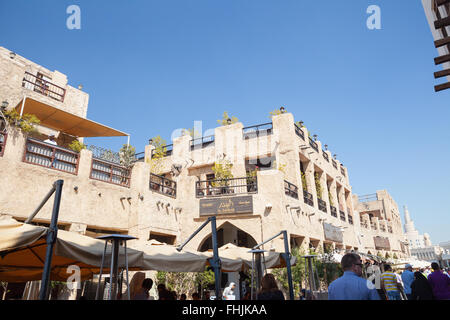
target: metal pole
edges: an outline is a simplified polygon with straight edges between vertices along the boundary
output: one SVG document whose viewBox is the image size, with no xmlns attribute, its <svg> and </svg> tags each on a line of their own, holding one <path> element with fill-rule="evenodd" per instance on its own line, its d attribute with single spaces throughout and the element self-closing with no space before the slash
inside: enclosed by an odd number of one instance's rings
<svg viewBox="0 0 450 320">
<path fill-rule="evenodd" d="M 285 229 L 284 231 L 282 231 L 284 239 L 285 253 L 284 253 L 286 264 L 288 278 L 289 290 L 290 300 L 294 300 L 294 293 L 293 288 L 292 275 L 290 259 L 289 245 L 288 241 L 287 232 Z"/>
<path fill-rule="evenodd" d="M 252 267 L 251 274 L 252 272 L 251 277 L 251 300 L 255 299 L 254 298 L 253 293 L 254 289 L 253 291 L 254 275 L 254 271 L 255 257 L 255 253 L 252 253 Z"/>
<path fill-rule="evenodd" d="M 102 262 L 100 268 L 100 272 L 99 277 L 98 284 L 96 292 L 95 300 L 98 300 L 98 297 L 101 284 L 101 280 L 103 272 L 103 268 L 105 256 L 107 248 L 107 241 L 105 241 L 105 245 L 102 257 Z"/>
<path fill-rule="evenodd" d="M 119 240 L 114 238 L 112 242 L 113 246 L 112 251 L 113 251 L 112 256 L 111 266 L 110 279 L 111 283 L 110 284 L 110 300 L 116 300 L 117 291 L 118 273 L 118 262 L 119 244 Z"/>
<path fill-rule="evenodd" d="M 61 200 L 62 188 L 64 181 L 62 180 L 57 180 L 54 185 L 56 191 L 53 208 L 51 222 L 47 236 L 46 242 L 47 246 L 46 255 L 42 279 L 42 285 L 39 298 L 41 300 L 48 300 L 49 288 L 51 265 L 53 252 L 53 248 L 57 238 L 57 224 L 59 212 L 60 204 Z"/>
<path fill-rule="evenodd" d="M 208 221 L 211 221 L 212 237 L 213 255 L 213 265 L 215 276 L 215 284 L 216 300 L 221 300 L 220 290 L 221 282 L 221 271 L 220 260 L 218 252 L 217 234 L 216 225 L 216 217 L 214 216 L 209 218 L 208 217 Z"/>
<path fill-rule="evenodd" d="M 127 242 L 125 241 L 124 240 L 125 244 L 125 256 L 126 272 L 126 276 L 127 292 L 128 300 L 131 300 L 130 297 L 129 278 L 128 262 L 127 249 Z"/>
<path fill-rule="evenodd" d="M 263 245 L 264 244 L 272 240 L 285 232 L 286 231 L 282 231 L 280 232 L 274 236 L 266 240 L 265 241 L 258 244 L 253 247 L 252 249 L 256 249 Z"/>
<path fill-rule="evenodd" d="M 55 187 L 55 185 L 53 185 L 51 189 L 39 205 L 34 211 L 28 218 L 25 222 L 25 224 L 29 224 L 37 214 L 40 210 L 46 203 L 56 190 Z"/>
</svg>

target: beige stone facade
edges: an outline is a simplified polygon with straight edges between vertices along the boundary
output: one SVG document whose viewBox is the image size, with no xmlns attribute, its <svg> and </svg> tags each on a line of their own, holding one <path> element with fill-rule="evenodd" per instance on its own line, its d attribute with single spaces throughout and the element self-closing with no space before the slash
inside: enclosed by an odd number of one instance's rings
<svg viewBox="0 0 450 320">
<path fill-rule="evenodd" d="M 406 255 L 398 244 L 403 234 L 396 205 L 386 192 L 380 192 L 384 204 L 389 206 L 385 216 L 374 220 L 377 230 L 366 228 L 360 222 L 360 205 L 353 195 L 347 168 L 341 164 L 321 142 L 310 137 L 306 128 L 295 125 L 293 114 L 285 113 L 273 117 L 271 122 L 259 127 L 245 127 L 241 122 L 215 128 L 213 138 L 193 140 L 189 135 L 182 135 L 173 140 L 173 150 L 164 157 L 159 176 L 150 175 L 153 145 L 145 146 L 145 158 L 135 163 L 130 172 L 116 164 L 97 159 L 86 149 L 75 155 L 62 148 L 51 151 L 62 155 L 54 162 L 32 152 L 52 147 L 35 143 L 15 128 L 10 128 L 0 161 L 0 214 L 6 214 L 22 220 L 26 219 L 44 197 L 55 180 L 63 179 L 64 183 L 59 222 L 64 229 L 93 236 L 105 233 L 126 233 L 145 240 L 153 238 L 175 244 L 183 243 L 207 218 L 208 214 L 200 214 L 202 206 L 227 206 L 228 210 L 215 211 L 219 233 L 219 244 L 230 242 L 249 247 L 287 229 L 290 245 L 321 248 L 327 245 L 340 250 L 353 250 L 373 253 L 390 251 L 400 257 Z M 67 85 L 67 77 L 57 71 L 51 72 L 19 56 L 11 58 L 8 50 L 0 47 L 0 99 L 7 100 L 12 108 L 19 104 L 24 94 L 32 94 L 34 99 L 82 117 L 86 117 L 88 94 Z M 24 73 L 40 71 L 66 91 L 64 101 L 59 101 L 23 86 Z M 212 167 L 216 161 L 226 161 L 232 163 L 233 180 L 223 181 L 219 188 L 208 180 L 214 179 Z M 208 250 L 211 230 L 208 225 L 188 245 L 192 250 Z M 379 235 L 387 236 L 391 245 L 389 250 L 376 249 L 372 239 Z M 51 202 L 40 211 L 36 221 L 48 224 L 51 214 Z M 279 237 L 266 245 L 265 249 L 283 250 L 283 240 Z M 248 178 L 248 173 L 256 169 L 256 178 Z M 386 231 L 380 231 L 380 225 L 385 226 Z"/>
</svg>

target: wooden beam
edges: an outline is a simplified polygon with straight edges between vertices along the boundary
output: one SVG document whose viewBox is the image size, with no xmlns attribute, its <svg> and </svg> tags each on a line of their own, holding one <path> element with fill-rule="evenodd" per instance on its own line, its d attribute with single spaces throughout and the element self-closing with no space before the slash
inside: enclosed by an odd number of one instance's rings
<svg viewBox="0 0 450 320">
<path fill-rule="evenodd" d="M 448 83 L 444 83 L 439 85 L 434 86 L 435 92 L 438 92 L 446 89 L 450 89 L 450 82 L 446 82 Z"/>
<path fill-rule="evenodd" d="M 449 37 L 445 37 L 445 38 L 434 41 L 435 47 L 437 48 L 445 45 L 450 44 L 450 35 Z"/>
<path fill-rule="evenodd" d="M 450 0 L 434 0 L 436 1 L 436 5 L 439 6 L 449 3 L 450 3 Z"/>
<path fill-rule="evenodd" d="M 445 69 L 447 70 L 437 71 L 439 72 L 434 72 L 434 77 L 437 78 L 443 77 L 445 76 L 449 76 L 450 74 L 450 69 Z"/>
<path fill-rule="evenodd" d="M 435 29 L 437 29 L 448 26 L 450 25 L 450 16 L 442 19 L 439 19 L 434 22 Z"/>
<path fill-rule="evenodd" d="M 448 55 L 444 55 L 439 57 L 434 58 L 435 65 L 436 65 L 446 62 L 450 61 L 450 54 L 446 54 Z"/>
</svg>

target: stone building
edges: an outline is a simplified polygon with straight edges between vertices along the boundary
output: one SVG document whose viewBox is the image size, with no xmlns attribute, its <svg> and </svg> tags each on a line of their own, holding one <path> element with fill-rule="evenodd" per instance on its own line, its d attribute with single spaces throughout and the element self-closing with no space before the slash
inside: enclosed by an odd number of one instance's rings
<svg viewBox="0 0 450 320">
<path fill-rule="evenodd" d="M 361 238 L 365 248 L 371 253 L 380 251 L 384 254 L 388 253 L 392 258 L 394 255 L 399 258 L 409 253 L 408 243 L 402 230 L 402 225 L 399 210 L 396 203 L 386 190 L 381 190 L 373 194 L 357 197 L 355 194 L 354 199 L 357 204 L 356 206 L 360 216 L 361 228 Z"/>
<path fill-rule="evenodd" d="M 272 117 L 272 122 L 246 127 L 239 122 L 217 127 L 207 136 L 192 137 L 184 133 L 173 139 L 173 144 L 165 146 L 163 157 L 158 158 L 158 149 L 153 143 L 146 146 L 143 156 L 135 159 L 132 168 L 123 166 L 117 157 L 107 157 L 96 149 L 85 149 L 75 152 L 67 148 L 72 140 L 95 136 L 119 136 L 127 134 L 86 119 L 89 94 L 67 85 L 67 76 L 57 71 L 50 71 L 4 48 L 0 48 L 0 99 L 21 113 L 34 113 L 42 120 L 37 132 L 29 135 L 9 126 L 0 143 L 0 214 L 10 215 L 19 220 L 25 220 L 45 196 L 55 180 L 63 179 L 64 183 L 59 222 L 60 228 L 92 236 L 113 233 L 129 234 L 143 240 L 154 239 L 172 244 L 180 244 L 185 240 L 212 215 L 216 215 L 219 245 L 231 242 L 239 246 L 251 247 L 286 229 L 291 248 L 295 246 L 318 250 L 328 249 L 342 251 L 353 250 L 367 253 L 406 257 L 409 251 L 402 244 L 404 237 L 396 204 L 385 190 L 378 192 L 374 201 L 361 203 L 352 192 L 347 168 L 313 135 L 289 113 L 281 113 Z M 211 249 L 211 229 L 207 227 L 200 231 L 186 247 L 202 251 Z M 232 164 L 230 175 L 225 179 L 214 175 L 213 164 Z M 51 216 L 51 205 L 47 204 L 36 218 L 37 222 L 48 224 Z M 265 245 L 265 249 L 284 250 L 284 240 L 280 237 Z M 44 143 L 44 139 L 51 134 L 57 135 L 57 146 Z"/>
</svg>

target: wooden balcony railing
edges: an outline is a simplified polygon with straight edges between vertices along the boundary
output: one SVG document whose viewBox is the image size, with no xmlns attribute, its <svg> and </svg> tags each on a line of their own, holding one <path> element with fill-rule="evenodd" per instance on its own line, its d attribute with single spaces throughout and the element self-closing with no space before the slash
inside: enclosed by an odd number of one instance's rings
<svg viewBox="0 0 450 320">
<path fill-rule="evenodd" d="M 170 197 L 176 198 L 177 188 L 177 183 L 174 181 L 166 178 L 162 176 L 151 173 L 150 176 L 150 182 L 149 184 L 150 190 L 154 191 L 161 194 L 166 195 Z"/>
<path fill-rule="evenodd" d="M 310 137 L 309 138 L 309 143 L 312 148 L 317 152 L 319 152 L 318 146 L 316 142 Z"/>
<path fill-rule="evenodd" d="M 171 156 L 173 152 L 173 144 L 169 145 L 163 146 L 164 156 L 165 157 Z M 151 158 L 153 159 L 155 156 L 155 149 L 153 149 L 151 153 Z"/>
<path fill-rule="evenodd" d="M 245 177 L 241 178 L 219 179 L 200 181 L 196 181 L 196 197 L 208 197 L 228 195 L 232 195 L 250 193 L 257 193 L 258 190 L 257 185 L 257 177 Z"/>
<path fill-rule="evenodd" d="M 318 204 L 319 210 L 321 210 L 323 212 L 327 213 L 327 209 L 326 202 L 320 199 L 318 199 Z"/>
<path fill-rule="evenodd" d="M 345 214 L 345 212 L 340 210 L 339 213 L 340 211 L 340 218 L 342 221 L 346 221 Z"/>
<path fill-rule="evenodd" d="M 24 77 L 22 83 L 22 87 L 29 89 L 46 96 L 61 102 L 65 102 L 64 101 L 66 90 L 48 81 L 38 77 L 28 72 L 25 72 Z"/>
<path fill-rule="evenodd" d="M 7 137 L 7 133 L 5 132 L 0 132 L 0 156 L 3 156 L 5 147 L 6 145 Z"/>
<path fill-rule="evenodd" d="M 298 199 L 298 187 L 293 184 L 288 182 L 289 181 L 284 180 L 284 184 L 285 194 L 296 199 Z"/>
<path fill-rule="evenodd" d="M 30 138 L 27 138 L 25 150 L 23 157 L 23 162 L 37 165 L 52 169 L 70 173 L 76 175 L 78 171 L 79 157 L 79 153 L 74 152 L 74 151 L 59 147 L 55 145 L 42 142 L 42 141 Z"/>
<path fill-rule="evenodd" d="M 298 136 L 304 140 L 305 140 L 305 136 L 303 131 L 298 125 L 294 123 L 295 128 L 295 132 Z"/>
<path fill-rule="evenodd" d="M 94 158 L 92 160 L 90 179 L 98 180 L 122 186 L 129 187 L 130 183 L 131 169 L 118 165 L 114 163 Z"/>
<path fill-rule="evenodd" d="M 304 202 L 310 206 L 312 206 L 313 208 L 314 204 L 313 199 L 313 195 L 310 193 L 304 190 L 303 189 L 304 201 Z"/>
<path fill-rule="evenodd" d="M 266 123 L 264 124 L 256 125 L 243 128 L 243 137 L 244 139 L 248 139 L 262 136 L 266 136 L 272 134 L 273 132 L 273 124 L 271 123 Z"/>
<path fill-rule="evenodd" d="M 215 136 L 213 135 L 209 135 L 211 136 L 207 136 L 191 140 L 190 146 L 190 150 L 198 149 L 207 147 L 208 146 L 213 145 L 215 140 Z"/>
<path fill-rule="evenodd" d="M 332 214 L 332 216 L 337 218 L 337 211 L 336 207 L 332 206 L 330 206 L 331 216 Z"/>
</svg>

